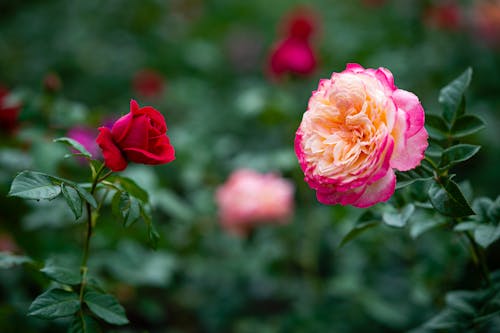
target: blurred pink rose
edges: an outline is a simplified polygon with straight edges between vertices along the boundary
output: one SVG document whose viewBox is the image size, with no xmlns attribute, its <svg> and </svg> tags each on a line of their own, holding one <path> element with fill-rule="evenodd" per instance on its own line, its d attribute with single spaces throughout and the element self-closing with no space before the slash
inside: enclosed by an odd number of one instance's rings
<svg viewBox="0 0 500 333">
<path fill-rule="evenodd" d="M 296 10 L 286 17 L 285 16 L 284 24 L 281 29 L 283 36 L 272 48 L 269 58 L 268 70 L 271 76 L 275 78 L 280 78 L 286 74 L 300 75 L 305 76 L 311 74 L 316 69 L 317 63 L 316 55 L 312 45 L 311 38 L 316 31 L 318 19 L 310 10 Z"/>
<path fill-rule="evenodd" d="M 487 44 L 491 46 L 500 46 L 500 1 L 476 1 L 473 11 L 472 20 L 474 27 L 474 29 L 478 36 Z"/>
<path fill-rule="evenodd" d="M 424 20 L 427 25 L 441 29 L 453 31 L 459 29 L 462 23 L 462 15 L 460 6 L 456 2 L 450 1 L 452 2 L 441 3 L 432 5 L 427 8 L 424 13 Z"/>
<path fill-rule="evenodd" d="M 135 73 L 132 84 L 135 92 L 142 97 L 149 98 L 153 98 L 158 97 L 162 94 L 164 89 L 165 83 L 163 76 L 155 70 L 148 69 L 144 69 Z"/>
<path fill-rule="evenodd" d="M 80 143 L 87 149 L 94 159 L 100 157 L 100 151 L 96 142 L 95 141 L 98 134 L 96 130 L 92 128 L 82 127 L 74 127 L 67 132 L 66 136 Z"/>
<path fill-rule="evenodd" d="M 393 169 L 404 171 L 414 168 L 420 164 L 427 146 L 427 133 L 424 127 L 424 111 L 417 96 L 410 92 L 395 87 L 392 73 L 387 68 L 365 69 L 357 64 L 349 64 L 342 73 L 333 73 L 331 79 L 324 79 L 320 81 L 318 89 L 313 93 L 295 138 L 295 150 L 306 181 L 317 193 L 318 201 L 325 204 L 348 204 L 358 207 L 367 207 L 388 200 L 395 190 L 396 179 Z"/>
<path fill-rule="evenodd" d="M 287 180 L 282 178 L 275 174 L 261 174 L 255 171 L 247 169 L 241 169 L 232 173 L 226 183 L 219 187 L 216 192 L 216 201 L 218 205 L 220 219 L 222 224 L 226 229 L 240 234 L 244 234 L 258 224 L 267 223 L 287 223 L 289 218 L 292 214 L 294 204 L 293 200 L 294 188 L 293 184 Z"/>
</svg>

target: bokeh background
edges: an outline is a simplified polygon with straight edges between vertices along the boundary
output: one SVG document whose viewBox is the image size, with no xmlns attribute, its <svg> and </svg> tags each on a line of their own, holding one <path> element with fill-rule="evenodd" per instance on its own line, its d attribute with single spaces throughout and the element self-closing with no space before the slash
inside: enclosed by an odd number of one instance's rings
<svg viewBox="0 0 500 333">
<path fill-rule="evenodd" d="M 465 141 L 484 147 L 476 157 L 454 171 L 470 195 L 496 197 L 500 183 L 500 1 L 337 0 L 293 1 L 172 0 L 112 1 L 81 0 L 15 1 L 0 0 L 0 82 L 6 92 L 0 103 L 2 129 L 0 143 L 0 250 L 28 256 L 38 261 L 79 262 L 84 222 L 75 221 L 63 201 L 29 202 L 6 197 L 12 178 L 21 170 L 32 169 L 87 182 L 91 173 L 82 161 L 64 158 L 67 149 L 51 140 L 68 135 L 92 147 L 99 126 L 109 124 L 128 111 L 130 99 L 155 107 L 166 117 L 170 139 L 176 150 L 176 161 L 163 166 L 130 165 L 124 173 L 147 190 L 153 203 L 155 222 L 161 238 L 156 252 L 146 246 L 146 229 L 141 222 L 125 229 L 104 208 L 92 241 L 91 270 L 123 303 L 132 324 L 109 331 L 131 332 L 403 332 L 417 327 L 441 309 L 445 291 L 478 285 L 466 247 L 442 228 L 425 229 L 409 226 L 402 230 L 379 226 L 339 249 L 338 245 L 363 210 L 348 207 L 320 205 L 304 181 L 293 150 L 294 135 L 311 94 L 319 80 L 344 69 L 347 63 L 355 62 L 367 67 L 386 67 L 393 72 L 397 86 L 418 95 L 427 113 L 439 113 L 438 90 L 471 66 L 475 72 L 467 96 L 468 112 L 480 115 L 488 123 L 485 129 Z M 235 171 L 242 168 L 279 175 L 294 184 L 293 210 L 285 221 L 266 221 L 237 234 L 220 223 L 220 211 L 216 199 L 217 190 Z M 0 332 L 63 332 L 68 322 L 45 322 L 25 315 L 31 301 L 50 283 L 32 265 L 0 270 Z M 1 115 L 16 107 L 14 120 Z M 498 268 L 498 256 L 490 259 L 490 265 Z M 297 19 L 303 23 L 292 29 Z"/>
</svg>

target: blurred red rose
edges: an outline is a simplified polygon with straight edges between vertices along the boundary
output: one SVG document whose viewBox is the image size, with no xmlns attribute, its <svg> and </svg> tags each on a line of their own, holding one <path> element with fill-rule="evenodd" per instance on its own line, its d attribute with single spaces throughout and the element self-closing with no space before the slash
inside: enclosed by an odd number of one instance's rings
<svg viewBox="0 0 500 333">
<path fill-rule="evenodd" d="M 139 71 L 134 75 L 133 82 L 133 88 L 136 93 L 141 96 L 148 98 L 152 98 L 160 96 L 163 92 L 165 84 L 163 76 L 159 73 L 153 70 L 149 69 L 144 69 Z"/>
<path fill-rule="evenodd" d="M 500 46 L 500 3 L 498 2 L 476 1 L 472 17 L 474 28 L 477 34 L 483 41 L 489 45 L 494 46 Z"/>
<path fill-rule="evenodd" d="M 312 45 L 311 38 L 317 29 L 317 18 L 310 10 L 302 9 L 299 12 L 298 8 L 284 18 L 284 24 L 281 29 L 284 35 L 274 46 L 271 51 L 269 58 L 268 70 L 272 77 L 280 78 L 286 74 L 291 74 L 305 76 L 310 74 L 316 69 L 317 63 L 317 58 Z"/>
<path fill-rule="evenodd" d="M 127 166 L 128 162 L 132 162 L 151 165 L 164 164 L 175 160 L 175 152 L 166 134 L 167 128 L 163 115 L 158 111 L 152 107 L 148 106 L 140 108 L 135 100 L 131 100 L 130 107 L 130 112 L 116 121 L 111 130 L 106 127 L 100 127 L 98 136 L 96 142 L 102 150 L 106 166 L 113 171 L 119 171 L 124 170 Z"/>
<path fill-rule="evenodd" d="M 8 97 L 10 92 L 5 88 L 0 86 L 0 127 L 2 131 L 11 134 L 18 128 L 19 124 L 18 118 L 21 109 L 21 105 L 16 102 L 10 101 Z"/>
<path fill-rule="evenodd" d="M 459 29 L 462 23 L 462 15 L 460 6 L 454 2 L 446 2 L 448 3 L 435 4 L 428 7 L 424 13 L 424 20 L 427 25 L 441 29 L 453 31 Z"/>
<path fill-rule="evenodd" d="M 47 92 L 51 93 L 55 93 L 61 90 L 62 84 L 61 80 L 58 74 L 51 72 L 47 74 L 46 74 L 43 80 L 43 87 Z"/>
</svg>

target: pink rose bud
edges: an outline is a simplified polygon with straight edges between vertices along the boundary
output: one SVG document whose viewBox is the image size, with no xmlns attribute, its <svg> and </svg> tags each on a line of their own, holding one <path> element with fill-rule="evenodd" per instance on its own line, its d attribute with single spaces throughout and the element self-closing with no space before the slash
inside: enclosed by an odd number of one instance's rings
<svg viewBox="0 0 500 333">
<path fill-rule="evenodd" d="M 424 127 L 424 111 L 417 96 L 410 92 L 395 87 L 392 73 L 387 68 L 365 69 L 357 64 L 348 64 L 345 70 L 340 73 L 333 73 L 331 79 L 324 79 L 320 81 L 318 89 L 314 91 L 295 137 L 295 151 L 305 176 L 305 180 L 316 192 L 318 201 L 325 204 L 339 204 L 366 207 L 388 200 L 394 192 L 396 181 L 394 170 L 406 171 L 418 166 L 423 158 L 428 144 L 428 135 Z"/>
<path fill-rule="evenodd" d="M 240 234 L 244 234 L 257 225 L 264 223 L 287 223 L 292 214 L 294 204 L 293 199 L 294 187 L 292 183 L 272 173 L 265 174 L 261 174 L 255 171 L 247 169 L 241 169 L 232 173 L 226 183 L 219 187 L 216 192 L 216 201 L 218 205 L 220 219 L 222 226 L 229 230 Z"/>
<path fill-rule="evenodd" d="M 8 134 L 12 134 L 16 131 L 19 126 L 19 122 L 18 118 L 21 110 L 21 106 L 19 103 L 9 100 L 9 91 L 5 88 L 0 86 L 0 129 Z"/>
<path fill-rule="evenodd" d="M 131 100 L 130 107 L 130 112 L 116 121 L 111 129 L 104 127 L 99 128 L 99 134 L 96 141 L 102 151 L 104 158 L 105 165 L 113 171 L 121 171 L 125 169 L 130 162 L 152 165 L 165 164 L 175 160 L 175 152 L 166 133 L 167 127 L 163 115 L 158 111 L 152 107 L 148 106 L 140 108 L 135 100 Z"/>
</svg>

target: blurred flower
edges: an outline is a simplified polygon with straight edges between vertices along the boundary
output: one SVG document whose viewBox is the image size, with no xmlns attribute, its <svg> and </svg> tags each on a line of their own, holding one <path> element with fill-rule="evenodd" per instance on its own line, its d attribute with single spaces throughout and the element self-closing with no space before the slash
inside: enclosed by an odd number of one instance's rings
<svg viewBox="0 0 500 333">
<path fill-rule="evenodd" d="M 142 97 L 148 98 L 152 98 L 159 97 L 163 92 L 165 84 L 164 79 L 162 75 L 156 71 L 149 69 L 144 69 L 139 71 L 134 75 L 132 84 L 135 92 Z"/>
<path fill-rule="evenodd" d="M 500 1 L 476 1 L 473 11 L 473 15 L 472 19 L 475 31 L 480 38 L 488 44 L 492 46 L 500 46 Z"/>
<path fill-rule="evenodd" d="M 5 232 L 0 232 L 0 252 L 4 252 L 15 253 L 20 252 L 20 250 L 17 244 L 14 239 L 9 233 Z"/>
<path fill-rule="evenodd" d="M 424 20 L 427 25 L 441 29 L 448 30 L 455 30 L 459 29 L 462 23 L 462 15 L 460 6 L 454 1 L 430 5 L 424 12 Z"/>
<path fill-rule="evenodd" d="M 97 131 L 93 128 L 81 127 L 75 127 L 70 129 L 66 135 L 68 137 L 78 142 L 84 146 L 94 158 L 99 157 L 100 153 L 98 146 L 95 141 L 97 135 Z"/>
<path fill-rule="evenodd" d="M 111 130 L 104 126 L 99 128 L 99 134 L 96 140 L 97 143 L 102 150 L 106 166 L 113 171 L 123 171 L 127 166 L 128 162 L 132 162 L 153 165 L 169 163 L 175 159 L 175 152 L 166 134 L 167 128 L 163 115 L 158 111 L 152 107 L 148 106 L 140 108 L 135 100 L 131 100 L 130 107 L 130 112 L 116 121 Z"/>
<path fill-rule="evenodd" d="M 216 192 L 216 201 L 218 205 L 220 219 L 223 226 L 227 229 L 239 234 L 244 234 L 255 226 L 264 223 L 286 223 L 292 214 L 294 205 L 293 200 L 294 187 L 292 183 L 274 174 L 261 174 L 255 171 L 247 169 L 241 169 L 232 173 L 226 183 L 219 187 Z"/>
<path fill-rule="evenodd" d="M 17 129 L 19 125 L 19 121 L 18 119 L 21 108 L 20 103 L 9 98 L 10 92 L 5 88 L 0 86 L 0 129 L 8 134 L 12 134 Z"/>
<path fill-rule="evenodd" d="M 427 133 L 424 127 L 424 111 L 417 96 L 410 92 L 395 87 L 392 74 L 387 68 L 365 69 L 357 64 L 349 64 L 342 73 L 333 73 L 331 79 L 320 80 L 318 90 L 313 93 L 295 138 L 295 150 L 301 167 L 305 174 L 305 181 L 316 191 L 318 201 L 325 204 L 348 204 L 358 207 L 367 207 L 389 199 L 395 190 L 396 179 L 393 169 L 404 171 L 411 169 L 420 164 L 427 146 Z"/>
<path fill-rule="evenodd" d="M 284 36 L 273 46 L 269 59 L 269 71 L 271 76 L 279 78 L 286 74 L 303 75 L 303 76 L 311 74 L 316 68 L 317 62 L 316 55 L 312 47 L 311 38 L 317 28 L 317 23 L 318 19 L 309 10 L 295 10 L 292 14 L 285 18 L 283 28 Z"/>
<path fill-rule="evenodd" d="M 46 74 L 43 80 L 43 87 L 46 92 L 51 93 L 55 93 L 61 90 L 62 84 L 60 77 L 55 73 L 51 72 L 51 73 Z"/>
</svg>

